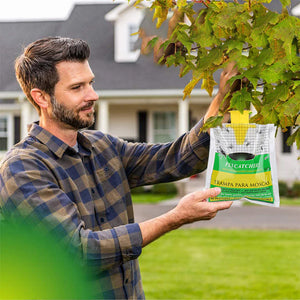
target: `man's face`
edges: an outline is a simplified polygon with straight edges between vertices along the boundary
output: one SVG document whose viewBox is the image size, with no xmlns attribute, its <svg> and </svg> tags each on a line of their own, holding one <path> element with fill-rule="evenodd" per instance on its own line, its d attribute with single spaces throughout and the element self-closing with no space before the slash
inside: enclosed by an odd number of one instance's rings
<svg viewBox="0 0 300 300">
<path fill-rule="evenodd" d="M 54 94 L 51 98 L 51 103 L 52 109 L 51 116 L 54 120 L 64 124 L 67 128 L 76 129 L 76 130 L 89 127 L 94 123 L 94 111 L 95 101 L 98 100 L 98 96 L 95 92 L 92 85 L 94 81 L 94 75 L 91 70 L 87 60 L 83 62 L 62 62 L 56 65 L 59 77 L 59 81 L 55 86 Z"/>
</svg>

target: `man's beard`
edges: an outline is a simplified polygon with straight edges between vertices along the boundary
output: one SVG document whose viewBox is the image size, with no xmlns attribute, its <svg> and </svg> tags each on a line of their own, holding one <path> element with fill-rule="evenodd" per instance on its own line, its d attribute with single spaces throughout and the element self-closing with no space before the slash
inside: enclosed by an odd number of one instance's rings
<svg viewBox="0 0 300 300">
<path fill-rule="evenodd" d="M 85 106 L 76 111 L 68 108 L 63 104 L 58 103 L 55 98 L 54 96 L 51 97 L 52 111 L 52 117 L 58 121 L 59 121 L 70 126 L 74 129 L 78 130 L 80 129 L 87 128 L 93 125 L 94 121 L 94 114 L 90 113 L 86 116 L 91 117 L 85 120 L 81 118 L 79 114 L 81 110 L 83 110 L 93 105 L 95 103 L 92 101 L 88 102 Z"/>
</svg>

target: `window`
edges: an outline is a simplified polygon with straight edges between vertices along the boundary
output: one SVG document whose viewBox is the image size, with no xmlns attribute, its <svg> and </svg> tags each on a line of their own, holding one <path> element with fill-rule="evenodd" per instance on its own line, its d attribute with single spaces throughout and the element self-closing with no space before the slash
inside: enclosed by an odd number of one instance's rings
<svg viewBox="0 0 300 300">
<path fill-rule="evenodd" d="M 139 30 L 139 26 L 135 24 L 129 24 L 129 29 L 128 27 L 129 35 L 129 51 L 132 52 L 137 50 L 137 48 L 136 43 L 138 39 L 138 35 L 137 33 Z"/>
<path fill-rule="evenodd" d="M 14 127 L 13 119 L 13 115 L 9 113 L 7 114 L 2 113 L 1 115 L 0 113 L 0 152 L 2 152 L 2 153 L 6 151 L 13 146 L 14 140 L 14 130 L 13 125 Z"/>
<path fill-rule="evenodd" d="M 173 141 L 176 137 L 177 136 L 176 132 L 176 116 L 175 112 L 154 112 L 153 116 L 154 126 L 153 135 L 153 139 L 154 143 L 163 143 Z"/>
<path fill-rule="evenodd" d="M 282 133 L 282 152 L 285 153 L 291 153 L 291 147 L 286 144 L 286 142 L 288 138 L 291 134 L 291 127 L 289 127 L 288 126 L 287 131 L 286 131 Z"/>
<path fill-rule="evenodd" d="M 116 7 L 110 11 L 105 15 L 105 20 L 110 22 L 114 22 L 114 57 L 116 62 L 120 63 L 135 62 L 138 60 L 140 53 L 139 47 L 135 46 L 139 35 L 131 35 L 137 32 L 142 21 L 145 13 L 144 9 L 139 9 L 133 8 L 130 4 L 129 6 L 127 2 Z"/>
<path fill-rule="evenodd" d="M 0 116 L 0 151 L 7 151 L 8 147 L 8 118 L 4 116 Z"/>
</svg>

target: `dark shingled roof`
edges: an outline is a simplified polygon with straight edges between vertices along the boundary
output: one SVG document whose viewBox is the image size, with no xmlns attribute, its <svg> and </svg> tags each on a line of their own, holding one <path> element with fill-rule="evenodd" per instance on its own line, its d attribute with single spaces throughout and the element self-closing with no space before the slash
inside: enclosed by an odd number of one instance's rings
<svg viewBox="0 0 300 300">
<path fill-rule="evenodd" d="M 0 91 L 20 91 L 20 89 L 14 75 L 14 60 L 21 53 L 24 46 L 37 39 L 47 36 L 66 36 L 84 39 L 89 43 L 91 50 L 90 64 L 96 77 L 95 90 L 132 89 L 182 89 L 190 78 L 179 78 L 178 75 L 179 70 L 172 67 L 159 66 L 153 63 L 152 54 L 148 56 L 141 56 L 136 63 L 116 63 L 114 60 L 114 24 L 105 20 L 104 16 L 117 5 L 115 4 L 91 4 L 89 5 L 76 5 L 68 20 L 64 21 L 24 22 L 0 22 L 0 40 L 1 44 L 0 51 Z M 272 9 L 279 10 L 281 6 L 278 0 L 274 0 Z M 298 0 L 292 0 L 295 6 Z"/>
</svg>

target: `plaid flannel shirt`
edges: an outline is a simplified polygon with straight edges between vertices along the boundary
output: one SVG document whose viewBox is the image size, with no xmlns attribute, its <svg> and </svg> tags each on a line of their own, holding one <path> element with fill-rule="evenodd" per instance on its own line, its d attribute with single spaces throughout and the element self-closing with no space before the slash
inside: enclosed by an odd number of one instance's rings
<svg viewBox="0 0 300 300">
<path fill-rule="evenodd" d="M 50 231 L 63 235 L 65 240 L 79 248 L 85 261 L 97 271 L 97 284 L 102 293 L 99 297 L 107 299 L 144 299 L 140 273 L 137 257 L 141 254 L 142 244 L 142 237 L 139 225 L 134 222 L 134 217 L 130 189 L 138 186 L 181 179 L 204 170 L 207 165 L 209 142 L 209 135 L 205 133 L 198 134 L 203 123 L 199 122 L 190 132 L 180 137 L 172 143 L 158 144 L 129 143 L 98 131 L 85 130 L 78 133 L 79 152 L 77 152 L 62 141 L 35 123 L 31 127 L 28 136 L 9 151 L 0 165 L 0 191 L 1 209 L 4 216 L 15 210 L 26 216 L 33 216 L 46 223 Z"/>
</svg>

